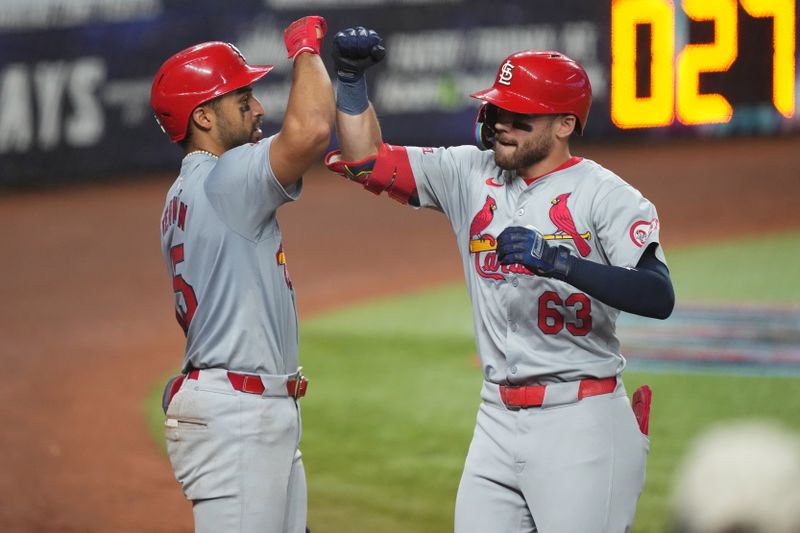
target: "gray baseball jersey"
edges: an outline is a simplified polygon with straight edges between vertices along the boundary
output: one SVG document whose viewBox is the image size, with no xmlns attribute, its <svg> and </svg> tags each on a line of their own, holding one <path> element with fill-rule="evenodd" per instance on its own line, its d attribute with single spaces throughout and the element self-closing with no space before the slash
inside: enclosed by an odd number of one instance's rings
<svg viewBox="0 0 800 533">
<path fill-rule="evenodd" d="M 298 199 L 302 188 L 302 180 L 285 190 L 278 182 L 269 165 L 269 148 L 274 136 L 257 143 L 243 145 L 228 151 L 218 159 L 206 153 L 196 151 L 184 158 L 179 176 L 169 191 L 161 221 L 161 244 L 175 293 L 176 315 L 187 336 L 183 368 L 225 368 L 233 371 L 263 374 L 288 374 L 296 371 L 298 364 L 298 333 L 294 291 L 287 267 L 276 211 L 281 204 Z"/>
<path fill-rule="evenodd" d="M 161 222 L 161 245 L 175 293 L 176 316 L 187 335 L 183 370 L 200 369 L 187 375 L 168 404 L 165 421 L 168 454 L 177 480 L 192 503 L 196 531 L 260 531 L 299 533 L 305 531 L 307 502 L 304 467 L 298 446 L 301 434 L 300 409 L 295 399 L 287 395 L 286 376 L 298 371 L 298 334 L 294 295 L 275 212 L 280 205 L 298 198 L 302 188 L 301 181 L 284 190 L 269 166 L 269 150 L 273 137 L 257 143 L 243 145 L 225 152 L 219 159 L 205 152 L 192 152 L 184 158 L 180 174 L 168 194 Z M 265 391 L 260 394 L 235 389 L 228 371 L 259 376 Z"/>
<path fill-rule="evenodd" d="M 481 151 L 471 145 L 446 149 L 409 148 L 408 153 L 417 186 L 421 206 L 443 211 L 449 219 L 457 240 L 472 304 L 477 344 L 485 379 L 498 384 L 543 383 L 615 376 L 621 372 L 625 364 L 615 332 L 615 321 L 619 312 L 564 282 L 535 276 L 522 267 L 499 265 L 495 251 L 496 237 L 508 226 L 533 226 L 542 232 L 549 243 L 567 245 L 574 254 L 592 261 L 624 267 L 635 267 L 647 245 L 659 242 L 659 224 L 655 207 L 635 189 L 611 172 L 589 159 L 573 158 L 559 169 L 535 180 L 526 180 L 496 166 L 492 151 Z M 659 246 L 657 253 L 660 260 L 665 261 Z"/>
<path fill-rule="evenodd" d="M 575 157 L 546 175 L 531 180 L 496 167 L 493 153 L 466 146 L 446 149 L 411 148 L 407 150 L 421 206 L 443 211 L 448 217 L 458 242 L 472 305 L 476 340 L 485 379 L 475 429 L 456 498 L 455 533 L 514 532 L 562 533 L 575 531 L 616 533 L 630 530 L 644 480 L 649 441 L 638 426 L 620 378 L 608 393 L 583 398 L 579 389 L 586 378 L 616 378 L 626 365 L 614 329 L 619 312 L 562 281 L 536 276 L 520 265 L 502 266 L 496 256 L 496 237 L 508 226 L 534 226 L 553 244 L 565 244 L 579 257 L 605 264 L 632 268 L 650 244 L 659 242 L 659 223 L 654 206 L 623 180 L 592 161 Z M 512 410 L 502 402 L 501 385 L 547 385 L 540 408 Z M 665 261 L 659 247 L 656 256 Z"/>
</svg>

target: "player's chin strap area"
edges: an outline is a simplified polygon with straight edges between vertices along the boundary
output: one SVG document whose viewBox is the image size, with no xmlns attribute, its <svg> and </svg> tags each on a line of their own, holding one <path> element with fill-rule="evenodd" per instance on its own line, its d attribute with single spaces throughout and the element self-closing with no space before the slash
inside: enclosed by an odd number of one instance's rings
<svg viewBox="0 0 800 533">
<path fill-rule="evenodd" d="M 406 148 L 402 146 L 396 146 L 383 143 L 377 154 L 359 161 L 345 161 L 341 159 L 341 150 L 335 150 L 327 154 L 324 162 L 327 168 L 351 180 L 362 184 L 365 189 L 377 195 L 385 191 L 393 199 L 403 204 L 418 205 L 416 186 Z"/>
</svg>

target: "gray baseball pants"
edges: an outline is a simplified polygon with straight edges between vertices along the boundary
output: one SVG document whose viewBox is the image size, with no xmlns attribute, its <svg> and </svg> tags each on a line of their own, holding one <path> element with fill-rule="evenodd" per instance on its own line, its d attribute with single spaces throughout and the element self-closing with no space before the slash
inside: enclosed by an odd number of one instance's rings
<svg viewBox="0 0 800 533">
<path fill-rule="evenodd" d="M 497 384 L 484 383 L 476 426 L 458 491 L 455 515 L 455 533 L 625 533 L 632 527 L 638 498 L 643 488 L 649 439 L 641 433 L 620 379 L 613 393 L 577 399 L 577 384 L 558 384 L 559 391 L 551 395 L 549 386 L 543 407 L 510 410 L 502 404 Z"/>
<path fill-rule="evenodd" d="M 305 533 L 307 502 L 306 483 L 302 457 L 298 447 L 301 434 L 301 421 L 299 407 L 295 399 L 290 397 L 269 397 L 235 391 L 228 380 L 226 371 L 221 369 L 201 370 L 197 380 L 185 380 L 167 409 L 166 433 L 168 454 L 177 479 L 182 485 L 185 496 L 192 502 L 196 533 Z"/>
</svg>

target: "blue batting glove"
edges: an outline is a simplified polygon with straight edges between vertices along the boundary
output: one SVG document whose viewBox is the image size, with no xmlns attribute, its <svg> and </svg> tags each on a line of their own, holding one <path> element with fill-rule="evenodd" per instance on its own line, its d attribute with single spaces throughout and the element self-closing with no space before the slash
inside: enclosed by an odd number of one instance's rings
<svg viewBox="0 0 800 533">
<path fill-rule="evenodd" d="M 519 264 L 524 266 L 537 275 L 564 280 L 570 272 L 570 250 L 564 246 L 551 246 L 546 242 L 542 233 L 534 227 L 508 227 L 497 237 L 497 252 L 500 263 L 504 265 Z"/>
<path fill-rule="evenodd" d="M 337 69 L 337 76 L 344 81 L 356 81 L 363 76 L 364 71 L 382 60 L 386 52 L 382 39 L 378 33 L 373 30 L 359 26 L 354 28 L 348 28 L 337 33 L 334 38 L 332 55 Z"/>
</svg>

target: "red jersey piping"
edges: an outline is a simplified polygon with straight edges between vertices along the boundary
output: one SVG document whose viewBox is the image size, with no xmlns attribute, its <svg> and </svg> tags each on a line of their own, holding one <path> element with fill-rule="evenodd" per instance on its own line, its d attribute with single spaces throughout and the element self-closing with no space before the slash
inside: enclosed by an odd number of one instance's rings
<svg viewBox="0 0 800 533">
<path fill-rule="evenodd" d="M 536 181 L 546 176 L 551 174 L 565 169 L 575 165 L 583 161 L 582 157 L 574 156 L 561 165 L 544 174 L 531 178 L 527 178 L 523 177 L 523 179 L 528 186 L 529 186 Z"/>
</svg>

